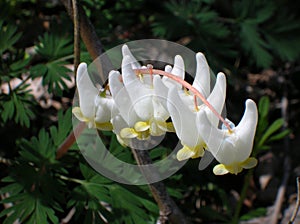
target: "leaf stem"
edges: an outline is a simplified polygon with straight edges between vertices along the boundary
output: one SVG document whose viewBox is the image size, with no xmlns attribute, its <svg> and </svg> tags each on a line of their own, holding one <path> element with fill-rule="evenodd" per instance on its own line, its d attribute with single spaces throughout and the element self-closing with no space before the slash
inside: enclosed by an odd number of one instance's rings
<svg viewBox="0 0 300 224">
<path fill-rule="evenodd" d="M 63 175 L 58 175 L 58 176 L 60 179 L 70 181 L 75 183 L 82 184 L 84 183 L 84 180 L 82 180 L 74 178 L 67 177 Z"/>
</svg>

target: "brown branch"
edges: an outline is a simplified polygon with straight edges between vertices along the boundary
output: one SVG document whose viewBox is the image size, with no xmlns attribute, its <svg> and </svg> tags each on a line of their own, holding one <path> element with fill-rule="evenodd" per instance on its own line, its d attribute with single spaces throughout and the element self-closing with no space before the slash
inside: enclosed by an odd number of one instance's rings
<svg viewBox="0 0 300 224">
<path fill-rule="evenodd" d="M 80 29 L 79 22 L 80 24 L 80 19 L 78 11 L 78 7 L 77 0 L 72 0 L 73 8 L 73 12 L 74 18 L 73 16 L 74 26 L 74 73 L 76 77 L 76 75 L 78 66 L 80 62 Z"/>
<path fill-rule="evenodd" d="M 158 205 L 160 212 L 159 223 L 162 224 L 167 223 L 167 220 L 168 221 L 173 224 L 185 224 L 189 223 L 188 221 L 183 214 L 174 201 L 169 195 L 163 182 L 157 182 L 155 183 L 149 184 L 149 187 L 154 198 Z M 132 149 L 132 151 L 136 161 L 137 161 L 138 165 L 143 165 L 152 164 L 152 161 L 147 150 L 140 150 Z M 149 173 L 145 174 L 142 167 L 141 170 L 145 177 L 146 179 L 149 174 Z M 151 175 L 156 175 L 155 173 L 151 173 Z M 149 179 L 153 179 L 153 176 L 152 178 Z"/>
<path fill-rule="evenodd" d="M 94 27 L 87 16 L 84 10 L 80 4 L 79 5 L 78 3 L 76 8 L 78 12 L 79 24 L 78 29 L 80 30 L 80 34 L 81 38 L 85 45 L 91 57 L 94 61 L 93 62 L 97 69 L 102 82 L 101 84 L 103 85 L 105 84 L 107 80 L 107 76 L 108 72 L 114 68 L 111 63 L 110 59 L 105 55 L 103 55 L 104 51 L 103 47 L 97 35 Z M 76 26 L 76 22 L 74 22 L 74 12 L 72 4 L 73 1 L 69 0 L 61 0 L 74 24 L 75 28 Z M 102 54 L 101 58 L 98 57 Z"/>
<path fill-rule="evenodd" d="M 60 159 L 63 155 L 67 153 L 68 149 L 73 145 L 76 140 L 76 136 L 79 136 L 80 134 L 86 127 L 85 123 L 81 122 L 75 127 L 74 131 L 71 132 L 64 141 L 59 147 L 57 150 L 56 157 L 56 159 Z"/>
<path fill-rule="evenodd" d="M 77 8 L 78 10 L 78 14 L 80 18 L 79 27 L 81 37 L 85 45 L 93 60 L 94 60 L 98 57 L 104 52 L 103 47 L 95 31 L 94 27 L 86 15 L 83 8 L 79 4 Z M 67 11 L 73 22 L 74 16 L 73 7 L 70 0 L 61 0 Z"/>
</svg>

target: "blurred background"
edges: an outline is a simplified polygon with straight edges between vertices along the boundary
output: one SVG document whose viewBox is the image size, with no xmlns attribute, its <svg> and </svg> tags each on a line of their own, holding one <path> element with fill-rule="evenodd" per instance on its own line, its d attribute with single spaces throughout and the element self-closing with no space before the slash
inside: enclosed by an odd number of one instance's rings
<svg viewBox="0 0 300 224">
<path fill-rule="evenodd" d="M 179 0 L 77 0 L 78 5 L 94 27 L 104 50 L 132 40 L 153 38 L 169 40 L 180 44 L 196 52 L 203 52 L 215 74 L 221 71 L 226 74 L 228 82 L 226 107 L 232 121 L 237 124 L 243 113 L 245 100 L 250 97 L 258 103 L 260 116 L 253 153 L 259 160 L 259 165 L 254 169 L 237 175 L 214 176 L 212 172 L 215 161 L 203 171 L 198 170 L 199 159 L 191 160 L 176 174 L 164 182 L 169 192 L 188 219 L 193 223 L 287 223 L 295 206 L 297 189 L 295 177 L 300 176 L 300 136 L 299 132 L 300 102 L 300 4 L 294 1 L 278 0 L 193 0 L 189 1 Z M 56 159 L 56 151 L 70 132 L 72 126 L 70 109 L 75 90 L 73 67 L 74 30 L 72 20 L 61 0 L 1 0 L 0 5 L 0 147 L 1 188 L 0 223 L 155 223 L 158 216 L 158 208 L 146 186 L 128 186 L 115 183 L 103 177 L 88 166 L 78 151 L 75 143 L 61 159 Z M 130 151 L 122 148 L 111 133 L 103 132 L 110 150 L 125 161 L 135 163 Z M 162 145 L 150 154 L 153 160 L 165 157 L 172 147 L 172 140 L 177 137 L 170 135 Z M 84 43 L 80 43 L 80 62 L 93 62 Z"/>
</svg>

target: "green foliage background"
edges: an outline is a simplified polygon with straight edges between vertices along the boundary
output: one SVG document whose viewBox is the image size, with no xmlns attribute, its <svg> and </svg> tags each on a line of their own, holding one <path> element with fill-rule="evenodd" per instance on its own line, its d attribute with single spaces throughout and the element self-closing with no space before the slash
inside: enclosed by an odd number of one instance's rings
<svg viewBox="0 0 300 224">
<path fill-rule="evenodd" d="M 67 86 L 73 75 L 68 65 L 73 64 L 73 25 L 60 1 L 19 0 L 2 0 L 0 4 L 1 13 L 0 18 L 0 122 L 1 186 L 0 193 L 3 197 L 1 203 L 0 222 L 11 224 L 17 219 L 23 223 L 58 223 L 74 208 L 76 212 L 71 223 L 155 223 L 159 212 L 147 186 L 132 187 L 112 182 L 94 171 L 84 160 L 74 144 L 62 159 L 56 160 L 56 150 L 71 131 L 71 123 L 70 99 L 66 105 L 64 98 L 72 99 L 75 89 Z M 79 2 L 95 27 L 105 50 L 130 40 L 146 38 L 160 38 L 174 41 L 205 54 L 213 70 L 226 72 L 229 78 L 229 88 L 234 93 L 229 93 L 228 112 L 237 121 L 243 108 L 234 106 L 239 105 L 248 97 L 255 98 L 259 104 L 260 118 L 255 143 L 254 153 L 258 156 L 265 151 L 272 150 L 272 142 L 280 140 L 289 134 L 290 130 L 280 131 L 284 124 L 284 119 L 278 119 L 278 111 L 269 104 L 279 101 L 283 94 L 277 84 L 265 87 L 265 83 L 249 86 L 246 74 L 259 73 L 265 69 L 271 69 L 277 72 L 278 80 L 281 76 L 288 79 L 289 99 L 299 98 L 299 83 L 300 23 L 299 4 L 291 1 L 277 0 L 194 0 L 190 1 L 126 0 L 115 1 L 95 0 L 80 0 Z M 210 167 L 200 173 L 197 169 L 198 160 L 192 160 L 179 173 L 165 181 L 169 192 L 175 198 L 185 214 L 195 223 L 205 223 L 214 222 L 229 223 L 236 207 L 230 203 L 228 191 L 233 188 L 240 191 L 244 173 L 236 178 L 233 184 L 229 186 L 223 182 L 227 177 L 214 177 Z M 54 107 L 42 108 L 27 81 L 39 79 L 48 94 L 61 104 L 61 110 Z M 115 155 L 134 163 L 130 150 L 122 148 L 111 135 L 105 133 Z M 170 151 L 168 143 L 152 153 L 153 159 L 163 157 Z M 247 214 L 248 210 L 243 211 L 243 220 L 266 212 L 259 207 Z M 294 110 L 291 118 L 293 130 L 297 133 L 299 126 L 297 120 L 300 111 Z M 92 62 L 83 44 L 81 44 L 81 61 Z M 266 88 L 270 88 L 273 94 L 262 98 Z M 206 206 L 197 206 L 200 199 L 205 202 Z M 12 87 L 12 80 L 18 80 L 18 84 Z M 12 203 L 12 207 L 6 207 L 7 203 Z M 249 92 L 246 87 L 254 89 Z"/>
</svg>

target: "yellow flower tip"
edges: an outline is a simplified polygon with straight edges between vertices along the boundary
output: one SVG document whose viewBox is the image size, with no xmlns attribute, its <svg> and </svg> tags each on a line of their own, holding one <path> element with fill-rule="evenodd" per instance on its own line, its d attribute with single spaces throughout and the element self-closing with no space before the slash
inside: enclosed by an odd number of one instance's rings
<svg viewBox="0 0 300 224">
<path fill-rule="evenodd" d="M 150 127 L 149 122 L 146 122 L 140 121 L 136 123 L 135 122 L 134 128 L 136 132 L 142 132 L 148 130 Z"/>
<path fill-rule="evenodd" d="M 172 122 L 166 122 L 167 130 L 169 132 L 176 132 L 174 126 Z"/>
<path fill-rule="evenodd" d="M 245 169 L 250 169 L 256 166 L 258 162 L 256 158 L 252 157 L 249 158 L 245 160 L 245 161 L 241 163 L 241 166 Z"/>
<path fill-rule="evenodd" d="M 137 139 L 142 140 L 146 140 L 150 138 L 150 134 L 149 130 L 145 130 L 147 131 L 139 132 L 138 131 Z"/>
<path fill-rule="evenodd" d="M 228 173 L 230 172 L 228 171 L 230 170 L 226 169 L 225 165 L 221 164 L 216 165 L 213 169 L 213 173 L 216 175 L 224 175 Z"/>
<path fill-rule="evenodd" d="M 73 114 L 78 113 L 80 112 L 81 114 L 81 110 L 80 107 L 73 107 L 72 109 L 72 113 L 75 113 Z"/>
<path fill-rule="evenodd" d="M 156 126 L 161 130 L 164 132 L 166 132 L 168 127 L 167 128 L 167 123 L 164 121 L 159 119 L 155 119 L 151 122 L 153 122 L 155 126 Z"/>
<path fill-rule="evenodd" d="M 132 128 L 123 128 L 120 132 L 120 137 L 122 138 L 126 138 L 124 139 L 129 138 L 134 138 L 138 136 L 138 133 Z"/>
<path fill-rule="evenodd" d="M 112 131 L 113 129 L 113 125 L 109 122 L 101 123 L 95 122 L 95 127 L 100 130 L 107 131 Z"/>
<path fill-rule="evenodd" d="M 256 166 L 257 164 L 257 159 L 253 157 L 251 157 L 242 162 L 239 162 L 227 165 L 221 164 L 215 166 L 213 170 L 214 174 L 217 175 L 223 175 L 229 173 L 237 175 L 239 173 L 244 169 L 250 169 Z"/>
<path fill-rule="evenodd" d="M 195 152 L 195 155 L 191 157 L 193 159 L 201 157 L 203 157 L 204 153 L 204 149 L 201 147 L 198 148 L 198 146 Z"/>
<path fill-rule="evenodd" d="M 177 159 L 178 161 L 182 161 L 190 158 L 193 157 L 196 153 L 188 147 L 184 145 L 184 147 L 177 152 Z"/>
<path fill-rule="evenodd" d="M 124 139 L 119 136 L 121 135 L 116 135 L 118 142 L 125 148 L 130 144 L 126 144 L 129 143 Z"/>
<path fill-rule="evenodd" d="M 90 120 L 83 115 L 81 110 L 80 107 L 73 107 L 72 110 L 72 112 L 76 118 L 80 121 L 85 122 L 89 122 Z"/>
</svg>

